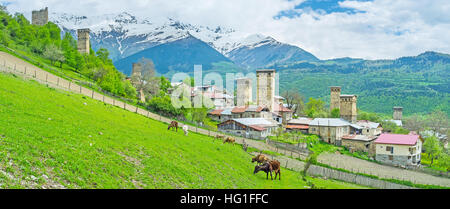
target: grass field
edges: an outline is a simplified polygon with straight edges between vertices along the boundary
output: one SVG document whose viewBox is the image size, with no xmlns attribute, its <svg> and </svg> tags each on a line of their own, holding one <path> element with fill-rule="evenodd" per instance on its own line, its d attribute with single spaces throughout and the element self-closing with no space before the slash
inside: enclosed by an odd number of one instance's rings
<svg viewBox="0 0 450 209">
<path fill-rule="evenodd" d="M 304 188 L 306 182 L 302 181 L 299 173 L 283 169 L 281 181 L 265 180 L 265 173 L 252 174 L 254 166 L 251 162 L 251 156 L 236 145 L 223 144 L 209 137 L 192 133 L 185 137 L 182 132 L 167 131 L 167 125 L 121 109 L 78 95 L 50 88 L 33 81 L 28 81 L 10 74 L 0 73 L 0 188 Z M 361 186 L 335 181 L 310 177 L 310 181 L 320 188 L 365 188 Z"/>
</svg>

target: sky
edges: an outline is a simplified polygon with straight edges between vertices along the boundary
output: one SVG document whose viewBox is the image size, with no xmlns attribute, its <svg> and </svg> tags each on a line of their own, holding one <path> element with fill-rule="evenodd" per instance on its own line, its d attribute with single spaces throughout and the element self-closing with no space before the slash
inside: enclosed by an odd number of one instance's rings
<svg viewBox="0 0 450 209">
<path fill-rule="evenodd" d="M 137 16 L 148 17 L 171 17 L 185 23 L 202 25 L 214 27 L 219 26 L 229 27 L 249 35 L 258 33 L 273 37 L 279 41 L 300 47 L 321 59 L 328 59 L 344 57 L 371 59 L 392 59 L 404 56 L 414 56 L 427 51 L 434 51 L 450 54 L 450 1 L 446 0 L 300 0 L 149 0 L 112 0 L 108 1 L 80 0 L 0 0 L 2 4 L 7 6 L 9 13 L 20 12 L 30 17 L 32 11 L 48 6 L 50 12 L 67 13 L 78 15 L 83 15 L 119 13 L 125 11 Z"/>
</svg>

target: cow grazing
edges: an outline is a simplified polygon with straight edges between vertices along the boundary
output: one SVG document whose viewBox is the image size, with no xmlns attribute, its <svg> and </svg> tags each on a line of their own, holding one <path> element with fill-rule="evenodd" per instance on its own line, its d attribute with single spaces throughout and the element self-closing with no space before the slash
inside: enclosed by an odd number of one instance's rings
<svg viewBox="0 0 450 209">
<path fill-rule="evenodd" d="M 169 131 L 171 127 L 173 131 L 174 128 L 175 129 L 177 133 L 178 126 L 178 122 L 176 121 L 171 121 L 170 126 L 169 124 L 168 129 Z"/>
<path fill-rule="evenodd" d="M 272 176 L 272 172 L 275 172 L 275 178 L 276 180 L 278 174 L 279 180 L 281 180 L 281 175 L 280 162 L 276 160 L 272 160 L 268 162 L 267 162 L 262 165 L 256 165 L 255 167 L 254 174 L 258 173 L 259 171 L 263 171 L 266 173 L 266 177 L 268 180 L 268 176 L 269 172 L 272 180 L 273 180 Z"/>
<path fill-rule="evenodd" d="M 187 125 L 183 125 L 183 130 L 186 137 L 188 134 L 188 126 Z"/>
<path fill-rule="evenodd" d="M 229 143 L 234 144 L 235 143 L 235 139 L 231 137 L 227 137 L 223 142 L 224 143 Z"/>
<path fill-rule="evenodd" d="M 261 153 L 252 158 L 252 162 L 253 164 L 256 160 L 258 166 L 259 165 L 260 165 L 264 163 L 269 161 L 269 158 L 264 155 L 262 155 Z"/>
</svg>

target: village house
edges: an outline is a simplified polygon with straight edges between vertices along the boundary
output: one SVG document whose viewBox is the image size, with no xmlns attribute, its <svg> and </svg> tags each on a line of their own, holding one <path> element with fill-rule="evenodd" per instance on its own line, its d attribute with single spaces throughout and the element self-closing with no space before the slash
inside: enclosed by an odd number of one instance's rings
<svg viewBox="0 0 450 209">
<path fill-rule="evenodd" d="M 174 82 L 176 83 L 171 83 L 172 87 L 168 91 L 169 95 L 170 94 L 175 90 L 178 88 L 185 88 L 190 94 L 190 98 L 192 103 L 194 102 L 194 98 L 201 96 L 204 98 L 210 99 L 215 109 L 222 109 L 232 107 L 234 106 L 234 97 L 231 95 L 227 94 L 223 91 L 218 89 L 216 86 L 212 85 L 202 86 L 198 86 L 192 87 L 188 85 L 183 82 Z"/>
<path fill-rule="evenodd" d="M 363 128 L 360 130 L 361 134 L 368 136 L 376 136 L 382 133 L 383 128 L 382 127 L 380 123 L 373 122 L 366 120 L 360 120 L 355 124 L 361 127 Z"/>
<path fill-rule="evenodd" d="M 317 135 L 324 141 L 330 144 L 335 144 L 333 145 L 341 146 L 341 140 L 343 136 L 350 134 L 351 124 L 347 121 L 340 118 L 316 118 L 310 122 L 309 125 L 308 133 Z"/>
<path fill-rule="evenodd" d="M 225 108 L 223 109 L 215 109 L 211 111 L 207 114 L 211 119 L 216 121 L 223 122 L 232 119 L 232 114 L 231 112 L 233 108 Z"/>
<path fill-rule="evenodd" d="M 402 134 L 393 134 L 383 133 L 373 142 L 376 146 L 376 155 L 375 159 L 380 162 L 393 165 L 405 167 L 412 167 L 420 165 L 423 139 L 419 135 L 413 134 L 404 135 Z"/>
<path fill-rule="evenodd" d="M 263 106 L 250 105 L 248 106 L 244 106 L 234 107 L 231 111 L 233 119 L 234 118 L 263 118 L 270 119 L 272 118 L 272 114 L 270 112 L 268 108 Z"/>
<path fill-rule="evenodd" d="M 218 124 L 218 130 L 222 132 L 231 134 L 247 138 L 258 139 L 264 139 L 269 136 L 271 136 L 273 132 L 278 126 L 277 122 L 270 119 L 260 118 L 234 118 L 232 119 Z"/>
<path fill-rule="evenodd" d="M 305 134 L 309 133 L 308 132 L 309 127 L 309 123 L 313 120 L 312 118 L 300 117 L 301 118 L 293 119 L 289 120 L 286 126 L 286 131 L 299 131 Z"/>
<path fill-rule="evenodd" d="M 292 119 L 293 113 L 293 111 L 286 107 L 281 103 L 274 105 L 274 110 L 273 112 L 277 122 L 284 124 L 282 125 L 287 125 L 287 122 Z"/>
<path fill-rule="evenodd" d="M 376 136 L 361 135 L 351 134 L 353 135 L 348 135 L 342 136 L 341 141 L 342 139 L 342 146 L 348 148 L 350 152 L 360 151 L 363 152 L 368 152 L 370 156 L 376 155 L 375 154 L 375 147 L 373 143 L 376 138 Z"/>
</svg>

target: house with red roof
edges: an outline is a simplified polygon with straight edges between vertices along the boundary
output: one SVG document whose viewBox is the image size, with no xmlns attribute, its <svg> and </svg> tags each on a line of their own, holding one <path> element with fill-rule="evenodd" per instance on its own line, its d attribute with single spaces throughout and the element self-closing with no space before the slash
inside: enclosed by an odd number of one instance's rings
<svg viewBox="0 0 450 209">
<path fill-rule="evenodd" d="M 406 167 L 411 167 L 415 166 L 420 165 L 423 139 L 419 135 L 413 134 L 403 135 L 405 134 L 396 134 L 382 133 L 374 142 L 376 149 L 375 151 L 376 153 L 375 159 L 380 162 L 397 166 Z"/>
<path fill-rule="evenodd" d="M 272 116 L 269 109 L 267 107 L 263 106 L 251 105 L 247 105 L 249 106 L 235 106 L 231 111 L 233 119 L 234 118 L 263 118 L 270 119 L 273 117 Z"/>
<path fill-rule="evenodd" d="M 279 105 L 274 105 L 274 110 L 273 112 L 275 116 L 279 116 L 278 117 L 273 118 L 284 125 L 287 125 L 288 121 L 292 119 L 293 113 L 293 111 L 286 107 L 281 103 L 277 104 Z M 278 120 L 276 119 L 275 118 L 278 118 Z"/>
</svg>

